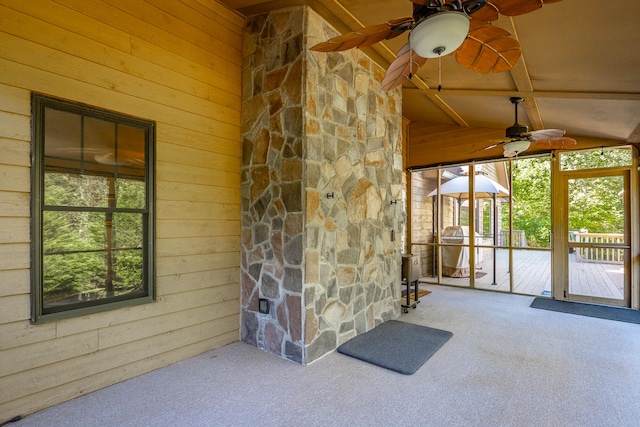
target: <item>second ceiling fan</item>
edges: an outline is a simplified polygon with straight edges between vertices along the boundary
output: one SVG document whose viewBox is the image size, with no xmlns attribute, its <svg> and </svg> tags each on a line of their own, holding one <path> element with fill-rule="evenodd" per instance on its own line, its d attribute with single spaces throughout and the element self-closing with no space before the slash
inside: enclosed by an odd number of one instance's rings
<svg viewBox="0 0 640 427">
<path fill-rule="evenodd" d="M 531 146 L 543 149 L 559 149 L 578 144 L 576 140 L 565 136 L 565 130 L 559 129 L 545 129 L 533 131 L 529 131 L 527 126 L 518 123 L 518 105 L 524 101 L 522 97 L 511 97 L 510 100 L 514 106 L 515 116 L 514 124 L 506 129 L 505 134 L 505 139 L 483 148 L 474 152 L 489 150 L 502 145 L 503 150 L 504 157 L 513 157 L 527 150 Z"/>
<path fill-rule="evenodd" d="M 370 26 L 331 39 L 313 46 L 312 51 L 331 52 L 366 47 L 381 41 L 392 39 L 410 30 L 409 41 L 398 51 L 396 59 L 391 63 L 382 82 L 382 88 L 388 91 L 400 85 L 405 81 L 411 78 L 412 74 L 430 58 L 438 58 L 455 52 L 456 61 L 464 67 L 469 68 L 479 73 L 500 72 L 512 69 L 521 56 L 520 44 L 507 30 L 491 25 L 491 21 L 497 20 L 499 15 L 516 16 L 528 13 L 540 8 L 546 3 L 554 3 L 562 0 L 410 0 L 413 4 L 413 16 L 393 19 L 385 23 Z"/>
</svg>

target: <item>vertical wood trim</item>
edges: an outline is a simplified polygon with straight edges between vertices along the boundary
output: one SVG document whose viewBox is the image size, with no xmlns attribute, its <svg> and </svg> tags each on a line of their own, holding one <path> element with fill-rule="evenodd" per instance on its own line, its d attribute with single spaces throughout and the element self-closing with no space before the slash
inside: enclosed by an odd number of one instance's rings
<svg viewBox="0 0 640 427">
<path fill-rule="evenodd" d="M 630 293 L 631 304 L 630 305 L 632 309 L 640 309 L 640 223 L 639 225 L 640 212 L 640 181 L 639 177 L 640 173 L 640 150 L 634 144 L 631 148 L 633 160 L 630 175 L 630 189 L 629 194 L 630 198 L 629 207 L 631 245 L 630 256 L 630 280 L 631 284 Z M 631 196 L 636 195 L 636 197 Z"/>
<path fill-rule="evenodd" d="M 559 154 L 554 154 L 552 158 L 551 172 L 552 188 L 552 199 L 551 197 L 552 218 L 552 297 L 558 300 L 564 300 L 568 285 L 567 266 L 568 262 L 567 253 L 568 251 L 566 239 L 567 228 L 566 200 L 567 195 L 564 190 L 566 177 L 560 172 L 560 165 Z"/>
<path fill-rule="evenodd" d="M 406 199 L 405 245 L 402 252 L 411 253 L 412 251 L 411 243 L 412 241 L 412 176 L 411 172 L 407 170 L 407 159 L 409 155 L 409 134 L 410 130 L 409 127 L 410 121 L 403 117 L 402 120 L 402 129 L 403 147 L 402 145 L 403 160 L 402 165 L 403 177 Z"/>
</svg>

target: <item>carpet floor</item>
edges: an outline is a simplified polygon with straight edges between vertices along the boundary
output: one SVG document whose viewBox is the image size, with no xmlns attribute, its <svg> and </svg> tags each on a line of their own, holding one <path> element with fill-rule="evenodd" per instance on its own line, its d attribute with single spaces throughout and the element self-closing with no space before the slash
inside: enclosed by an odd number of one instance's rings
<svg viewBox="0 0 640 427">
<path fill-rule="evenodd" d="M 401 321 L 451 331 L 454 336 L 413 375 L 405 376 L 334 352 L 306 366 L 300 366 L 239 342 L 205 353 L 32 414 L 7 427 L 178 426 L 307 426 L 316 427 L 351 426 L 489 426 L 636 427 L 640 418 L 640 344 L 638 325 L 530 308 L 532 297 L 443 286 L 420 284 L 433 292 L 414 309 L 400 316 Z"/>
</svg>

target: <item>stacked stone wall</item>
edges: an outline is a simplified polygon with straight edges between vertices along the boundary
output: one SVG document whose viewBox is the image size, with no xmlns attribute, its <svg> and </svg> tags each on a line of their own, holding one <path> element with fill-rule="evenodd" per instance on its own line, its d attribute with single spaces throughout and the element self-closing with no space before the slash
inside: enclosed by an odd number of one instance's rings
<svg viewBox="0 0 640 427">
<path fill-rule="evenodd" d="M 304 251 L 303 182 L 304 166 L 303 97 L 304 8 L 294 8 L 252 17 L 247 21 L 243 43 L 243 150 L 242 175 L 241 326 L 241 339 L 266 351 L 299 363 L 304 363 L 303 320 L 303 267 Z M 262 297 L 270 303 L 268 313 L 259 313 L 259 301 Z"/>
<path fill-rule="evenodd" d="M 305 118 L 306 158 L 305 205 L 306 231 L 305 305 L 306 310 L 305 343 L 307 347 L 307 362 L 315 360 L 349 339 L 399 315 L 399 282 L 402 180 L 402 143 L 401 96 L 399 90 L 384 93 L 379 86 L 385 71 L 357 48 L 345 52 L 333 53 L 307 52 Z M 338 35 L 336 31 L 325 23 L 318 15 L 310 10 L 307 28 L 308 46 Z"/>
<path fill-rule="evenodd" d="M 303 6 L 249 18 L 245 37 L 243 69 L 243 152 L 242 187 L 243 219 L 241 279 L 242 295 L 242 340 L 270 352 L 301 363 L 308 363 L 335 349 L 341 343 L 400 314 L 400 247 L 402 180 L 401 91 L 383 92 L 379 86 L 385 71 L 358 50 L 330 54 L 308 51 L 309 46 L 339 34 L 313 11 Z M 258 298 L 268 299 L 271 304 L 270 313 L 258 313 Z"/>
</svg>

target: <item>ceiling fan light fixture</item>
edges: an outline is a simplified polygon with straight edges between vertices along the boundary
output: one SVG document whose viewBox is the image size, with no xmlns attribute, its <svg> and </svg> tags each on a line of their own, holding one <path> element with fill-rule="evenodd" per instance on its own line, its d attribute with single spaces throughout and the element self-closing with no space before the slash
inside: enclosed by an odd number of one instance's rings
<svg viewBox="0 0 640 427">
<path fill-rule="evenodd" d="M 441 12 L 430 16 L 418 24 L 410 33 L 409 38 L 411 48 L 415 53 L 423 58 L 436 58 L 443 55 L 446 55 L 458 49 L 468 35 L 470 23 L 468 18 L 464 13 L 458 12 Z"/>
<path fill-rule="evenodd" d="M 531 142 L 528 140 L 516 140 L 505 143 L 503 146 L 503 151 L 518 154 L 528 149 Z"/>
</svg>

